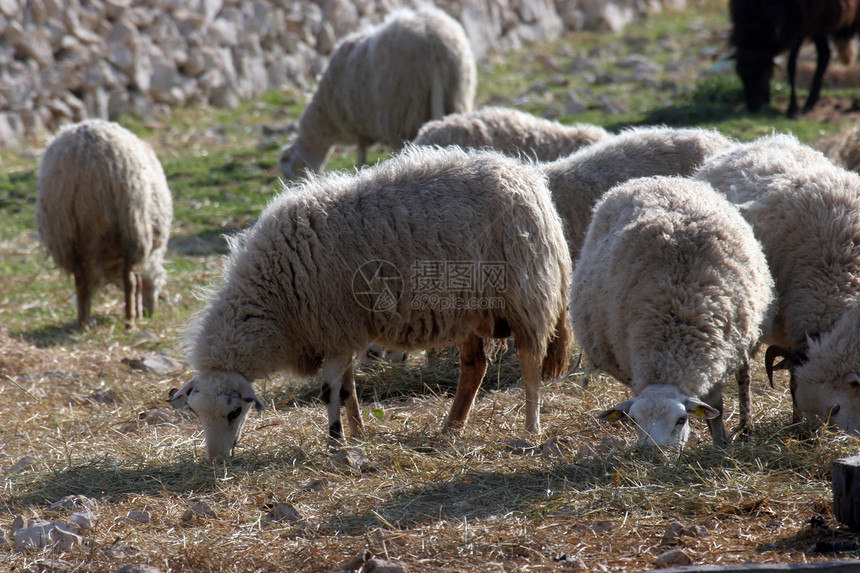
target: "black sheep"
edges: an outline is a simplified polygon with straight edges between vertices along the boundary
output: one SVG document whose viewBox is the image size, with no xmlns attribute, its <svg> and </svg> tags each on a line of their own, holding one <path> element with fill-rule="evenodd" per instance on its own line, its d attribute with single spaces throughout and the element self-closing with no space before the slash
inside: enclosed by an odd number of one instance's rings
<svg viewBox="0 0 860 573">
<path fill-rule="evenodd" d="M 853 35 L 858 29 L 858 0 L 730 0 L 730 15 L 733 26 L 730 41 L 735 49 L 736 69 L 743 83 L 747 108 L 753 113 L 771 100 L 769 86 L 773 71 L 773 58 L 780 53 L 790 50 L 787 66 L 788 79 L 791 88 L 790 103 L 787 112 L 788 117 L 796 117 L 798 113 L 795 83 L 797 57 L 804 40 L 812 38 L 817 50 L 817 63 L 809 95 L 802 112 L 811 110 L 819 98 L 823 77 L 830 59 L 829 35 L 836 35 L 844 39 Z"/>
</svg>

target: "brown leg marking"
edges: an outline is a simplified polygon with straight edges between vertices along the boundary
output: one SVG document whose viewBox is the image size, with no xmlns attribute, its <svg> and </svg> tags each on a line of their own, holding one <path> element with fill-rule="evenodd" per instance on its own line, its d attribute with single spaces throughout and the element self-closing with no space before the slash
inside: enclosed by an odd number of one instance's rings
<svg viewBox="0 0 860 573">
<path fill-rule="evenodd" d="M 443 431 L 457 433 L 464 426 L 477 393 L 487 369 L 487 361 L 483 349 L 483 339 L 472 333 L 467 340 L 459 344 L 460 358 L 460 374 L 456 393 L 446 422 Z"/>
</svg>

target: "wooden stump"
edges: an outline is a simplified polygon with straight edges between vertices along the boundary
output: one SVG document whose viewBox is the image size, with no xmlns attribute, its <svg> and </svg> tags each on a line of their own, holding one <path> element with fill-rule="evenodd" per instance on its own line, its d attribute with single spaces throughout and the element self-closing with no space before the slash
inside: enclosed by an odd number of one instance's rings
<svg viewBox="0 0 860 573">
<path fill-rule="evenodd" d="M 860 455 L 851 457 L 838 459 L 834 462 L 832 472 L 833 510 L 837 521 L 853 530 L 860 530 Z"/>
</svg>

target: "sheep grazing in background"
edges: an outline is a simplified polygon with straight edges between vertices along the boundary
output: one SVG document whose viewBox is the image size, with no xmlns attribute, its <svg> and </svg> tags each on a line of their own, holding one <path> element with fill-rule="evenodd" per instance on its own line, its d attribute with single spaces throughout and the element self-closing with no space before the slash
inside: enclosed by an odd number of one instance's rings
<svg viewBox="0 0 860 573">
<path fill-rule="evenodd" d="M 657 175 L 689 175 L 711 154 L 732 144 L 731 140 L 713 130 L 697 129 L 678 129 L 663 127 L 629 129 L 586 147 L 568 157 L 542 165 L 548 176 L 553 200 L 566 227 L 568 244 L 572 260 L 576 261 L 587 230 L 594 204 L 613 186 L 633 178 Z"/>
<path fill-rule="evenodd" d="M 860 172 L 860 128 L 854 127 L 846 131 L 838 132 L 821 139 L 814 144 L 814 147 L 822 152 L 833 162 L 845 168 L 856 172 Z"/>
<path fill-rule="evenodd" d="M 767 326 L 773 299 L 773 284 L 763 252 L 750 227 L 734 207 L 707 184 L 676 176 L 633 179 L 608 191 L 597 205 L 573 277 L 571 308 L 575 335 L 592 365 L 632 387 L 635 397 L 599 414 L 602 420 L 634 422 L 641 445 L 667 450 L 679 450 L 689 437 L 689 414 L 707 419 L 715 446 L 727 441 L 722 416 L 722 387 L 726 378 L 745 369 Z"/>
<path fill-rule="evenodd" d="M 345 403 L 352 435 L 362 432 L 353 376 L 353 360 L 373 342 L 394 349 L 432 348 L 458 343 L 460 352 L 460 379 L 445 427 L 454 432 L 463 426 L 487 367 L 482 339 L 515 337 L 526 389 L 526 431 L 539 432 L 539 380 L 561 376 L 568 366 L 570 335 L 566 308 L 571 268 L 562 228 L 540 169 L 493 152 L 411 146 L 387 161 L 352 174 L 336 173 L 320 178 L 312 176 L 274 200 L 253 227 L 234 240 L 223 286 L 210 297 L 206 311 L 193 328 L 188 362 L 199 372 L 170 399 L 187 402 L 203 423 L 208 459 L 231 455 L 251 406 L 263 407 L 250 385 L 252 380 L 282 369 L 307 377 L 321 370 L 332 443 L 342 438 L 340 403 Z"/>
<path fill-rule="evenodd" d="M 335 48 L 313 96 L 300 118 L 297 139 L 281 151 L 278 167 L 286 177 L 294 177 L 305 171 L 319 172 L 325 164 L 331 147 L 336 144 L 358 144 L 358 165 L 366 165 L 366 150 L 372 143 L 381 142 L 396 150 L 415 137 L 423 123 L 452 113 L 469 111 L 473 108 L 477 81 L 476 62 L 468 39 L 461 25 L 441 10 L 427 6 L 414 10 L 402 9 L 394 12 L 378 28 L 348 36 Z"/>
<path fill-rule="evenodd" d="M 116 123 L 99 120 L 88 120 L 65 128 L 50 142 L 41 160 L 37 184 L 36 225 L 43 244 L 58 267 L 74 276 L 77 299 L 79 328 L 87 327 L 91 320 L 91 302 L 94 292 L 109 281 L 123 286 L 125 296 L 125 315 L 128 326 L 145 313 L 151 315 L 156 311 L 158 296 L 165 283 L 163 263 L 172 221 L 172 199 L 162 167 L 152 147 Z"/>
<path fill-rule="evenodd" d="M 729 6 L 732 25 L 730 41 L 735 50 L 736 70 L 743 84 L 746 106 L 753 113 L 770 102 L 770 83 L 773 73 L 773 58 L 782 52 L 789 51 L 787 71 L 791 92 L 787 116 L 793 118 L 799 114 L 795 86 L 795 80 L 798 54 L 805 40 L 810 37 L 816 46 L 817 62 L 809 94 L 802 111 L 809 112 L 819 99 L 823 78 L 830 59 L 829 35 L 836 35 L 843 47 L 848 45 L 846 39 L 859 30 L 855 21 L 860 15 L 859 0 L 730 0 Z M 839 55 L 844 60 L 849 52 L 840 48 Z"/>
<path fill-rule="evenodd" d="M 418 145 L 458 145 L 465 148 L 494 149 L 513 157 L 525 157 L 541 161 L 550 161 L 565 157 L 585 146 L 608 137 L 608 132 L 601 127 L 588 124 L 566 125 L 513 109 L 497 107 L 489 107 L 470 112 L 454 114 L 426 123 L 420 130 L 414 142 Z"/>
<path fill-rule="evenodd" d="M 860 176 L 833 164 L 819 152 L 799 142 L 791 135 L 774 135 L 735 146 L 710 158 L 696 174 L 696 178 L 706 181 L 737 205 L 761 242 L 777 287 L 777 307 L 772 329 L 765 336 L 770 345 L 765 355 L 765 365 L 770 379 L 776 359 L 784 359 L 776 368 L 790 368 L 795 421 L 803 414 L 821 420 L 829 419 L 849 432 L 859 430 L 860 401 L 856 382 L 860 373 L 860 332 L 856 328 L 860 288 Z"/>
</svg>

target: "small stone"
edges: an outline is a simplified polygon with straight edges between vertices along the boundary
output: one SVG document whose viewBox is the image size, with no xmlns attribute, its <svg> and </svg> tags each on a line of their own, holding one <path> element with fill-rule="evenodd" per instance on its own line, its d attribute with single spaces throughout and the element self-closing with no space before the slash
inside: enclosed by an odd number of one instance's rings
<svg viewBox="0 0 860 573">
<path fill-rule="evenodd" d="M 567 569 L 580 570 L 585 570 L 587 567 L 583 559 L 577 556 L 572 556 L 567 554 L 564 554 L 552 560 L 557 563 L 558 563 Z"/>
<path fill-rule="evenodd" d="M 17 462 L 7 469 L 4 473 L 8 475 L 10 474 L 22 472 L 32 467 L 36 463 L 37 459 L 33 457 L 29 456 L 24 456 Z"/>
<path fill-rule="evenodd" d="M 133 370 L 138 370 L 149 373 L 165 374 L 175 372 L 184 368 L 183 364 L 179 361 L 162 354 L 156 355 L 149 355 L 136 358 L 124 358 L 120 361 Z"/>
<path fill-rule="evenodd" d="M 162 570 L 156 567 L 150 565 L 144 564 L 128 564 L 117 569 L 115 573 L 162 573 Z"/>
<path fill-rule="evenodd" d="M 551 458 L 572 455 L 575 450 L 576 441 L 572 437 L 566 436 L 554 436 L 540 446 L 541 452 L 546 456 Z"/>
<path fill-rule="evenodd" d="M 692 564 L 692 560 L 683 550 L 673 549 L 663 553 L 656 559 L 654 563 L 657 568 L 684 566 Z"/>
<path fill-rule="evenodd" d="M 83 495 L 70 495 L 64 497 L 51 505 L 47 510 L 56 512 L 63 511 L 81 511 L 94 509 L 96 505 L 96 501 Z"/>
<path fill-rule="evenodd" d="M 673 544 L 678 543 L 682 534 L 684 533 L 685 529 L 683 525 L 676 521 L 672 521 L 669 525 L 663 535 L 662 542 L 668 544 Z"/>
<path fill-rule="evenodd" d="M 83 541 L 81 537 L 75 533 L 65 528 L 67 526 L 61 522 L 55 522 L 54 527 L 51 531 L 51 539 L 55 541 L 58 549 L 62 551 L 67 551 L 78 545 L 81 545 Z"/>
<path fill-rule="evenodd" d="M 310 490 L 320 492 L 328 486 L 328 480 L 324 478 L 313 478 L 309 480 L 301 483 L 297 487 L 301 490 Z"/>
<path fill-rule="evenodd" d="M 216 514 L 206 502 L 201 500 L 194 503 L 185 511 L 181 518 L 183 522 L 190 521 L 196 517 L 208 517 L 215 518 Z"/>
<path fill-rule="evenodd" d="M 288 503 L 277 503 L 270 506 L 267 516 L 273 521 L 282 522 L 280 521 L 296 522 L 302 520 L 302 516 L 294 506 Z"/>
<path fill-rule="evenodd" d="M 408 567 L 405 563 L 372 558 L 368 560 L 361 569 L 362 573 L 408 573 Z"/>
<path fill-rule="evenodd" d="M 360 448 L 345 448 L 335 453 L 332 460 L 335 465 L 349 467 L 364 472 L 370 472 L 377 471 L 378 467 L 368 458 Z"/>
<path fill-rule="evenodd" d="M 540 453 L 540 446 L 528 440 L 520 439 L 510 439 L 505 443 L 504 448 L 505 451 L 518 455 L 532 455 Z"/>
<path fill-rule="evenodd" d="M 87 510 L 73 513 L 66 519 L 80 529 L 92 529 L 93 525 L 93 522 L 96 518 L 95 514 Z"/>
<path fill-rule="evenodd" d="M 142 524 L 147 524 L 151 523 L 152 517 L 150 512 L 146 510 L 132 510 L 127 513 L 126 518 L 131 521 Z"/>
</svg>

